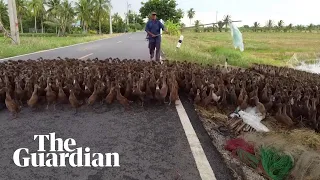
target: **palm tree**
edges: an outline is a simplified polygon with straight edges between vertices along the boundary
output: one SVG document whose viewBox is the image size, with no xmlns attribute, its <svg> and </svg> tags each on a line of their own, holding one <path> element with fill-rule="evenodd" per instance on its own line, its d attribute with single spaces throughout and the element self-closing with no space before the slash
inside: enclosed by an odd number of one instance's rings
<svg viewBox="0 0 320 180">
<path fill-rule="evenodd" d="M 296 27 L 299 32 L 300 30 L 300 32 L 304 30 L 304 26 L 302 25 L 297 25 Z"/>
<path fill-rule="evenodd" d="M 312 23 L 306 28 L 310 31 L 308 32 L 312 32 L 313 28 L 314 30 L 314 25 Z"/>
<path fill-rule="evenodd" d="M 20 25 L 21 33 L 23 33 L 23 28 L 22 17 L 29 11 L 27 10 L 26 1 L 24 0 L 16 0 L 17 15 L 19 20 Z"/>
<path fill-rule="evenodd" d="M 287 30 L 290 32 L 291 32 L 293 28 L 293 24 L 291 23 L 287 26 Z"/>
<path fill-rule="evenodd" d="M 92 12 L 92 1 L 90 0 L 78 0 L 80 1 L 76 3 L 76 6 L 78 17 L 80 20 L 83 28 L 83 32 L 87 32 L 89 25 Z"/>
<path fill-rule="evenodd" d="M 64 36 L 66 32 L 67 27 L 70 27 L 74 20 L 75 13 L 72 7 L 71 3 L 68 2 L 68 0 L 64 0 L 61 4 L 56 10 L 56 17 L 51 17 L 51 21 L 47 21 L 44 23 L 55 27 L 59 27 L 58 36 Z"/>
<path fill-rule="evenodd" d="M 188 17 L 190 20 L 190 27 L 191 25 L 191 21 L 194 17 L 195 15 L 195 11 L 192 7 L 191 9 L 187 11 Z"/>
<path fill-rule="evenodd" d="M 274 22 L 272 20 L 268 20 L 266 24 L 266 26 L 269 31 L 273 28 Z"/>
<path fill-rule="evenodd" d="M 284 21 L 282 20 L 281 19 L 278 23 L 277 27 L 279 31 L 281 31 L 284 25 Z"/>
<path fill-rule="evenodd" d="M 111 9 L 111 5 L 110 0 L 94 0 L 94 10 L 96 14 L 99 24 L 99 34 L 103 34 L 101 32 L 101 23 L 102 15 L 106 15 L 108 11 L 109 12 L 110 12 L 109 10 Z"/>
<path fill-rule="evenodd" d="M 228 26 L 228 25 L 231 21 L 231 16 L 230 15 L 226 15 L 225 17 L 224 15 L 223 21 L 225 25 L 225 30 L 227 33 L 228 28 L 227 30 Z"/>
<path fill-rule="evenodd" d="M 29 7 L 33 14 L 35 22 L 34 29 L 35 27 L 35 31 L 37 34 L 37 16 L 39 16 L 41 11 L 43 10 L 43 4 L 42 0 L 32 0 L 30 1 L 29 2 Z"/>
<path fill-rule="evenodd" d="M 261 25 L 257 22 L 254 22 L 254 27 L 253 25 L 254 29 L 254 32 L 257 32 L 257 30 L 260 26 Z"/>
<path fill-rule="evenodd" d="M 5 4 L 3 0 L 0 0 L 0 23 L 2 26 L 2 18 L 6 17 L 7 15 L 8 17 L 8 11 L 7 4 Z"/>
<path fill-rule="evenodd" d="M 44 23 L 43 25 L 44 20 L 47 15 L 47 14 L 46 10 L 44 6 L 45 2 L 45 0 L 41 0 L 42 2 L 41 6 L 40 7 L 39 16 L 40 14 L 41 28 L 41 32 L 44 33 Z"/>
<path fill-rule="evenodd" d="M 47 5 L 49 9 L 47 10 L 49 18 L 57 18 L 58 13 L 60 6 L 61 8 L 60 0 L 48 0 L 46 4 Z M 58 26 L 56 26 L 56 33 L 58 33 Z"/>
</svg>

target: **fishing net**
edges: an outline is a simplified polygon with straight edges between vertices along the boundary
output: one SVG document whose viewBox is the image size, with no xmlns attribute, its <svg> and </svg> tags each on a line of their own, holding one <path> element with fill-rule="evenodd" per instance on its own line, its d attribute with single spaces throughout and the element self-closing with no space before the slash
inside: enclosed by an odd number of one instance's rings
<svg viewBox="0 0 320 180">
<path fill-rule="evenodd" d="M 239 157 L 240 161 L 255 169 L 257 169 L 259 164 L 259 158 L 258 158 L 254 155 L 242 149 L 237 149 L 236 152 L 237 156 Z"/>
<path fill-rule="evenodd" d="M 254 154 L 255 154 L 254 148 L 255 147 L 244 140 L 245 139 L 239 138 L 235 138 L 237 139 L 232 139 L 227 141 L 225 147 L 226 150 L 230 151 L 235 153 L 238 149 L 241 149 L 249 153 Z"/>
<path fill-rule="evenodd" d="M 290 175 L 290 179 L 295 180 L 319 180 L 320 178 L 320 157 L 319 153 L 306 151 L 306 152 L 303 153 L 295 164 L 295 166 L 292 171 Z"/>
<path fill-rule="evenodd" d="M 262 165 L 265 172 L 272 180 L 282 180 L 286 178 L 290 171 L 293 167 L 294 163 L 292 158 L 288 155 L 283 154 L 276 150 L 272 148 L 269 148 L 263 147 L 260 149 L 261 161 Z"/>
<path fill-rule="evenodd" d="M 288 132 L 283 132 L 261 133 L 247 133 L 242 136 L 244 140 L 253 144 L 257 148 L 262 146 L 267 147 L 274 147 L 279 150 L 288 154 L 290 154 L 294 158 L 295 166 L 290 175 L 290 180 L 320 180 L 320 154 L 319 150 L 320 140 L 319 134 L 314 133 L 314 131 L 304 129 L 301 129 Z"/>
</svg>

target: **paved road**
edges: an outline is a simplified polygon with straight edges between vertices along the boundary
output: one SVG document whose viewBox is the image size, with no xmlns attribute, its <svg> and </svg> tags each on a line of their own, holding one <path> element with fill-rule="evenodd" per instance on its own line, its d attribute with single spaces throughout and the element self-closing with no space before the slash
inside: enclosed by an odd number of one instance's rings
<svg viewBox="0 0 320 180">
<path fill-rule="evenodd" d="M 125 59 L 125 58 L 150 60 L 148 49 L 148 41 L 145 40 L 146 34 L 145 32 L 140 32 L 136 33 L 130 33 L 115 37 L 96 41 L 94 42 L 77 45 L 64 48 L 56 49 L 51 51 L 47 51 L 18 57 L 10 58 L 5 59 L 16 59 L 16 60 L 20 59 L 24 60 L 31 59 L 36 59 L 40 57 L 50 59 L 57 58 L 58 56 L 62 58 L 68 57 L 71 58 L 83 58 L 81 59 L 94 58 L 104 59 L 109 57 L 116 58 Z"/>
<path fill-rule="evenodd" d="M 224 164 L 220 155 L 211 142 L 196 114 L 193 106 L 182 95 L 181 100 L 193 127 L 202 146 L 195 147 L 194 142 L 190 145 L 189 139 L 195 138 L 192 133 L 184 131 L 184 127 L 175 107 L 166 105 L 154 105 L 143 108 L 135 104 L 131 111 L 125 111 L 118 103 L 109 106 L 97 104 L 95 110 L 84 106 L 76 116 L 68 105 L 60 107 L 55 111 L 42 109 L 34 113 L 28 108 L 23 108 L 17 120 L 9 120 L 11 114 L 6 110 L 0 111 L 0 153 L 0 179 L 8 179 L 12 180 L 19 179 L 37 179 L 100 180 L 134 180 L 138 179 L 165 180 L 176 179 L 180 175 L 180 179 L 187 180 L 201 180 L 200 173 L 205 171 L 205 167 L 199 167 L 197 158 L 201 152 L 199 148 L 204 150 L 204 155 L 209 163 L 208 168 L 212 169 L 217 179 L 226 180 L 232 179 L 229 171 Z M 38 149 L 38 142 L 33 140 L 33 134 L 46 134 L 54 132 L 62 139 L 71 138 L 75 139 L 78 147 L 90 147 L 92 153 L 108 153 L 117 152 L 120 156 L 120 167 L 106 168 L 36 168 L 32 167 L 20 168 L 14 165 L 12 158 L 14 151 L 19 148 L 29 148 L 32 153 Z M 104 58 L 109 57 L 144 59 L 148 58 L 146 41 L 144 41 L 144 33 L 135 33 L 96 42 L 49 51 L 17 58 L 18 59 L 35 59 L 41 56 L 45 58 L 64 57 L 80 57 L 92 53 L 92 57 Z M 197 154 L 194 156 L 194 149 Z"/>
</svg>

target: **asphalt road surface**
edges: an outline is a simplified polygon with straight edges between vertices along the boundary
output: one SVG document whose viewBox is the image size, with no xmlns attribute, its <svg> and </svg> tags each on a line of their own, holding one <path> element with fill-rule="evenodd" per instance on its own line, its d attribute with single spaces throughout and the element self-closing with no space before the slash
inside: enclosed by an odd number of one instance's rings
<svg viewBox="0 0 320 180">
<path fill-rule="evenodd" d="M 124 58 L 131 59 L 138 59 L 149 60 L 150 58 L 148 48 L 148 42 L 145 38 L 147 34 L 144 32 L 140 32 L 136 33 L 130 33 L 115 37 L 99 40 L 93 42 L 80 44 L 81 45 L 76 45 L 63 48 L 53 49 L 55 50 L 48 51 L 11 58 L 5 58 L 8 59 L 13 59 L 17 60 L 21 59 L 23 60 L 32 59 L 36 59 L 40 57 L 47 59 L 53 59 L 58 57 L 65 58 L 65 57 L 72 58 L 86 59 L 89 58 L 93 59 L 94 58 L 105 59 L 110 57 L 115 58 L 126 59 Z"/>
<path fill-rule="evenodd" d="M 212 144 L 210 139 L 197 116 L 193 106 L 182 96 L 181 101 L 189 121 L 178 112 L 174 106 L 162 105 L 152 105 L 141 107 L 137 104 L 133 104 L 132 110 L 126 111 L 118 104 L 106 105 L 96 104 L 94 108 L 83 106 L 76 115 L 69 105 L 57 107 L 56 111 L 44 109 L 45 104 L 41 110 L 33 111 L 26 107 L 21 112 L 16 120 L 11 120 L 10 113 L 6 110 L 0 110 L 0 153 L 0 180 L 7 180 L 35 180 L 39 179 L 58 180 L 138 180 L 143 179 L 158 180 L 166 180 L 181 179 L 185 180 L 216 179 L 227 180 L 232 179 L 231 174 L 222 160 L 221 156 Z M 90 147 L 90 153 L 110 153 L 117 152 L 120 157 L 120 167 L 109 167 L 103 168 L 85 167 L 73 168 L 69 166 L 56 168 L 40 167 L 26 167 L 22 168 L 15 165 L 12 159 L 14 151 L 19 148 L 27 148 L 34 153 L 40 145 L 32 137 L 37 134 L 47 134 L 55 132 L 57 137 L 62 139 L 73 138 L 77 143 L 76 147 Z M 18 57 L 13 59 L 26 59 L 65 57 L 72 57 L 79 58 L 92 53 L 88 58 L 98 57 L 100 59 L 111 57 L 138 59 L 148 59 L 147 42 L 144 38 L 146 33 L 134 33 L 99 41 Z M 195 131 L 196 135 L 182 123 L 191 122 L 191 129 Z M 210 175 L 208 168 L 213 172 L 215 177 L 207 178 L 206 173 Z M 198 147 L 194 139 L 200 142 Z M 203 154 L 204 160 L 199 158 Z M 47 149 L 48 144 L 44 144 Z"/>
</svg>

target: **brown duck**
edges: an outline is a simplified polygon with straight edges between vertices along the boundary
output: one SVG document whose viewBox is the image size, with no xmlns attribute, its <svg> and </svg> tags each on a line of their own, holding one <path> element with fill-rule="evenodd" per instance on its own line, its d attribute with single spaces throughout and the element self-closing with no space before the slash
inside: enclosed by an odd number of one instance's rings
<svg viewBox="0 0 320 180">
<path fill-rule="evenodd" d="M 54 106 L 54 111 L 55 109 L 55 105 L 57 97 L 56 93 L 52 90 L 52 85 L 51 83 L 47 83 L 47 87 L 45 88 L 46 94 L 47 105 L 46 109 L 48 109 L 49 105 L 49 104 L 53 104 Z"/>
<path fill-rule="evenodd" d="M 111 84 L 109 92 L 105 99 L 106 103 L 109 104 L 113 103 L 114 99 L 115 101 L 116 95 L 117 94 L 115 90 L 115 86 L 113 82 L 112 85 Z"/>
<path fill-rule="evenodd" d="M 20 112 L 20 108 L 16 102 L 12 99 L 8 88 L 6 86 L 4 89 L 6 92 L 5 104 L 8 110 L 13 114 L 13 118 L 16 118 L 18 113 Z"/>
<path fill-rule="evenodd" d="M 166 81 L 166 76 L 164 75 L 162 79 L 162 86 L 160 90 L 161 101 L 162 100 L 165 104 L 165 100 L 167 96 L 168 92 L 168 87 Z"/>
<path fill-rule="evenodd" d="M 31 98 L 27 101 L 28 106 L 32 108 L 34 108 L 37 104 L 39 99 L 38 94 L 38 89 L 40 88 L 37 83 L 36 85 L 35 83 L 34 88 Z"/>
<path fill-rule="evenodd" d="M 194 101 L 195 104 L 200 104 L 201 102 L 200 89 L 197 89 L 197 93 L 195 98 Z"/>
<path fill-rule="evenodd" d="M 90 106 L 94 104 L 96 101 L 98 97 L 98 85 L 99 85 L 97 81 L 94 85 L 94 90 L 92 94 L 88 99 L 87 105 L 88 104 Z"/>
<path fill-rule="evenodd" d="M 265 117 L 266 115 L 266 110 L 264 106 L 260 101 L 259 103 L 259 98 L 256 96 L 255 95 L 252 99 L 254 100 L 255 105 L 258 112 L 259 113 L 263 116 L 261 117 Z"/>
<path fill-rule="evenodd" d="M 116 93 L 116 98 L 119 103 L 124 106 L 126 110 L 128 109 L 129 105 L 129 100 L 122 95 L 120 91 L 121 86 L 119 83 L 116 87 L 116 91 L 117 95 Z"/>
<path fill-rule="evenodd" d="M 82 102 L 77 99 L 74 93 L 74 90 L 72 89 L 70 89 L 69 101 L 72 107 L 75 108 L 75 113 L 77 113 L 77 109 L 83 104 L 83 100 Z"/>
</svg>

